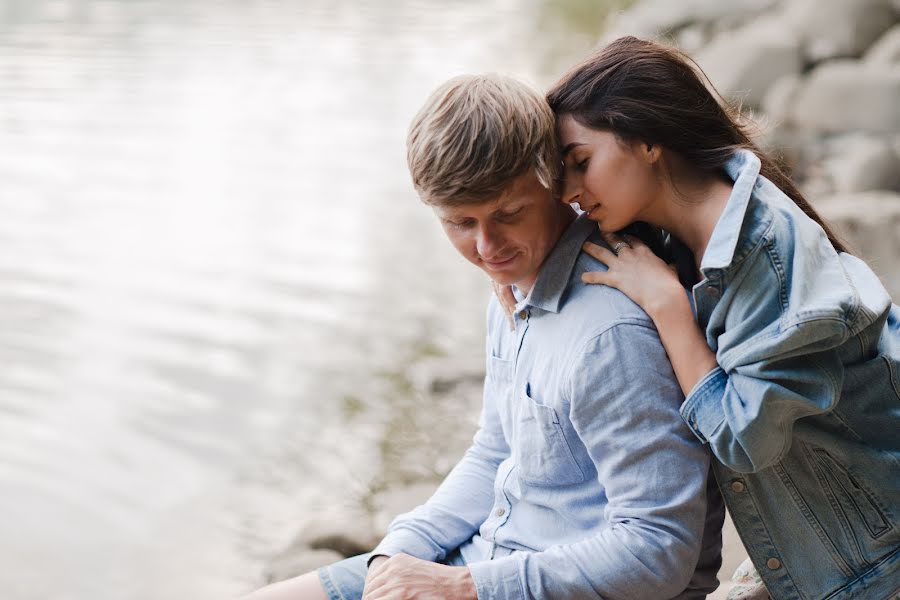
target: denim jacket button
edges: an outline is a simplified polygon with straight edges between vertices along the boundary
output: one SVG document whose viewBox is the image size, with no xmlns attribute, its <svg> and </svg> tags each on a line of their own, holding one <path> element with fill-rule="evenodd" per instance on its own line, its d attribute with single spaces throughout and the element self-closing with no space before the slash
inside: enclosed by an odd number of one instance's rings
<svg viewBox="0 0 900 600">
<path fill-rule="evenodd" d="M 716 286 L 711 286 L 706 288 L 706 290 L 707 294 L 714 297 L 718 295 L 719 294 L 719 290 Z"/>
<path fill-rule="evenodd" d="M 776 558 L 772 557 L 767 560 L 766 564 L 769 569 L 774 570 L 780 568 L 781 564 L 780 560 Z"/>
<path fill-rule="evenodd" d="M 522 310 L 518 313 L 518 316 L 521 320 L 525 320 L 528 316 L 528 312 L 526 310 Z"/>
<path fill-rule="evenodd" d="M 501 507 L 496 510 L 496 514 L 498 517 L 502 517 L 505 513 L 505 508 Z"/>
<path fill-rule="evenodd" d="M 740 493 L 744 491 L 745 490 L 745 486 L 743 482 L 739 481 L 734 481 L 731 485 L 731 487 L 732 491 L 736 493 Z"/>
</svg>

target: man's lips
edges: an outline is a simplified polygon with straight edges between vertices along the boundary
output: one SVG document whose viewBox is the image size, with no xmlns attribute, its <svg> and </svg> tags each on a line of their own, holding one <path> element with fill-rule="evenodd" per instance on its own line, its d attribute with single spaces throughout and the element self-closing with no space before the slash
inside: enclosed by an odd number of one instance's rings
<svg viewBox="0 0 900 600">
<path fill-rule="evenodd" d="M 493 268 L 502 268 L 502 267 L 510 264 L 519 254 L 515 254 L 507 258 L 499 261 L 482 258 L 482 260 L 488 267 Z"/>
</svg>

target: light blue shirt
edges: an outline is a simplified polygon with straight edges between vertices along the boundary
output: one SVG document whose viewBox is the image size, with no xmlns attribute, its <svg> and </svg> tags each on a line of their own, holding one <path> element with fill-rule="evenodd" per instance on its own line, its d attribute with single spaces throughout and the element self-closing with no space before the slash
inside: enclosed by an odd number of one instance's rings
<svg viewBox="0 0 900 600">
<path fill-rule="evenodd" d="M 716 225 L 701 263 L 702 280 L 693 287 L 697 318 L 719 364 L 692 389 L 682 408 L 683 417 L 699 438 L 708 442 L 715 456 L 714 469 L 734 522 L 772 597 L 786 600 L 880 598 L 900 597 L 900 313 L 873 272 L 859 258 L 835 251 L 822 229 L 770 181 L 760 175 L 760 160 L 749 151 L 738 151 L 725 167 L 735 186 Z"/>
<path fill-rule="evenodd" d="M 721 542 L 722 502 L 713 488 L 708 489 L 709 455 L 678 414 L 683 397 L 651 319 L 625 295 L 609 287 L 582 284 L 581 273 L 606 269 L 580 249 L 587 238 L 602 244 L 594 224 L 582 216 L 569 226 L 546 260 L 529 295 L 518 303 L 515 330 L 510 331 L 500 305 L 492 298 L 487 314 L 487 370 L 480 426 L 469 449 L 427 503 L 396 518 L 374 553 L 390 555 L 402 552 L 427 560 L 439 560 L 459 546 L 471 572 L 480 599 L 548 598 L 701 598 L 715 588 Z"/>
</svg>

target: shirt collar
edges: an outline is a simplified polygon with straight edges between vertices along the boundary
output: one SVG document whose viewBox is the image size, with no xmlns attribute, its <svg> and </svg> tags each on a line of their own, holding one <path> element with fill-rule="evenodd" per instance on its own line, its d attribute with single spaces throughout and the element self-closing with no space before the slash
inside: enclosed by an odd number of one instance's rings
<svg viewBox="0 0 900 600">
<path fill-rule="evenodd" d="M 581 252 L 583 244 L 591 234 L 597 231 L 597 225 L 584 215 L 580 215 L 566 228 L 559 239 L 542 264 L 537 278 L 528 295 L 524 297 L 519 289 L 513 285 L 513 291 L 517 301 L 517 311 L 526 305 L 557 313 L 571 276 L 572 271 Z"/>
<path fill-rule="evenodd" d="M 757 182 L 761 166 L 760 159 L 747 149 L 739 149 L 725 165 L 726 172 L 735 182 L 724 211 L 716 223 L 702 260 L 700 270 L 704 272 L 708 269 L 722 269 L 730 265 L 734 256 L 739 236 L 751 195 Z"/>
</svg>

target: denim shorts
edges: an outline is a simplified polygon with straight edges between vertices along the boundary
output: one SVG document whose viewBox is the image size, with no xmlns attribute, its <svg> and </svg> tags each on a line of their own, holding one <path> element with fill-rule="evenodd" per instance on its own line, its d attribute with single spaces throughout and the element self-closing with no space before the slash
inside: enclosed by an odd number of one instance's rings
<svg viewBox="0 0 900 600">
<path fill-rule="evenodd" d="M 367 571 L 367 562 L 372 553 L 366 553 L 347 558 L 318 569 L 319 579 L 326 593 L 330 600 L 361 600 Z M 452 566 L 465 566 L 465 562 L 458 549 L 450 553 L 446 559 L 437 562 Z"/>
</svg>

